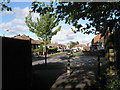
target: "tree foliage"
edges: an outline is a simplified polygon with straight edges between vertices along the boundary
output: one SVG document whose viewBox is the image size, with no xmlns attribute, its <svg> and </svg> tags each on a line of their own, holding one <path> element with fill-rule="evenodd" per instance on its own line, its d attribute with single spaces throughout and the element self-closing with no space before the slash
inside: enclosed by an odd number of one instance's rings
<svg viewBox="0 0 120 90">
<path fill-rule="evenodd" d="M 112 21 L 112 24 L 115 29 L 118 29 L 120 24 L 120 3 L 118 2 L 98 2 L 100 3 L 94 2 L 56 2 L 56 3 L 53 8 L 53 4 L 51 5 L 52 7 L 49 7 L 49 8 L 45 6 L 45 3 L 43 4 L 37 2 L 33 2 L 34 4 L 32 8 L 33 8 L 33 11 L 39 11 L 40 14 L 44 14 L 48 11 L 55 12 L 57 17 L 60 19 L 58 20 L 65 20 L 65 23 L 71 24 L 77 28 L 77 30 L 73 30 L 75 33 L 81 31 L 81 32 L 89 34 L 90 33 L 101 33 L 105 32 L 103 30 L 105 24 L 111 21 Z M 82 29 L 79 29 L 83 26 L 78 22 L 80 19 L 84 20 L 88 20 L 91 22 L 87 23 L 86 22 L 87 27 Z M 95 27 L 97 29 L 90 29 L 91 27 Z"/>
<path fill-rule="evenodd" d="M 45 14 L 47 15 L 40 15 L 40 18 L 37 18 L 37 21 L 33 21 L 32 18 L 32 16 L 30 15 L 26 17 L 26 21 L 25 21 L 27 26 L 28 26 L 30 31 L 36 34 L 39 38 L 40 39 L 44 42 L 48 43 L 49 42 L 51 41 L 52 36 L 57 34 L 58 31 L 60 31 L 61 27 L 60 25 L 56 30 L 53 31 L 53 28 L 57 27 L 59 24 L 59 23 L 56 19 L 56 17 L 51 17 L 49 12 L 47 13 Z"/>
<path fill-rule="evenodd" d="M 10 0 L 2 0 L 2 2 L 0 2 L 0 11 L 7 10 L 8 11 L 12 11 L 11 7 L 7 6 L 5 3 L 5 2 L 10 3 Z"/>
<path fill-rule="evenodd" d="M 76 42 L 70 41 L 69 46 L 70 49 L 76 45 L 80 44 L 79 43 L 77 40 Z"/>
</svg>

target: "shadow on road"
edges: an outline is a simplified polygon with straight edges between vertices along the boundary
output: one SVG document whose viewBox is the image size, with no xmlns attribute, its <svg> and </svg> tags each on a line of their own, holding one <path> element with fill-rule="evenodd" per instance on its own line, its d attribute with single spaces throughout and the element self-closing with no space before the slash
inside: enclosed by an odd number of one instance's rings
<svg viewBox="0 0 120 90">
<path fill-rule="evenodd" d="M 32 63 L 33 62 L 41 60 L 44 60 L 46 58 L 44 57 L 33 57 L 32 59 Z M 47 57 L 48 60 L 50 57 Z"/>
<path fill-rule="evenodd" d="M 67 56 L 63 56 L 59 58 L 62 60 L 67 60 L 69 58 Z"/>
</svg>

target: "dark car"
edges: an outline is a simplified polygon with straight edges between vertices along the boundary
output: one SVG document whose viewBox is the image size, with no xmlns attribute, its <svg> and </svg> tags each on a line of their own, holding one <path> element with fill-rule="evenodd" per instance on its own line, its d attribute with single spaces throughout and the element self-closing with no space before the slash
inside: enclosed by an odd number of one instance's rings
<svg viewBox="0 0 120 90">
<path fill-rule="evenodd" d="M 66 52 L 67 55 L 72 55 L 73 53 L 73 51 L 71 50 L 66 50 L 67 54 Z"/>
</svg>

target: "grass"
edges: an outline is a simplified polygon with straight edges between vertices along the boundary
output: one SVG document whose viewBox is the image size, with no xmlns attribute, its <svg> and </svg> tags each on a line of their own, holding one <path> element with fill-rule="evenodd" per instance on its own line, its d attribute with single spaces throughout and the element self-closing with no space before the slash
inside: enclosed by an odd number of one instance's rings
<svg viewBox="0 0 120 90">
<path fill-rule="evenodd" d="M 71 55 L 73 57 L 78 56 L 76 55 L 82 54 L 82 51 L 78 51 L 80 52 L 76 52 Z"/>
<path fill-rule="evenodd" d="M 47 55 L 48 57 L 61 54 L 66 53 L 64 52 L 58 52 L 60 53 L 49 54 Z"/>
<path fill-rule="evenodd" d="M 47 58 L 48 57 L 61 54 L 66 53 L 64 52 L 60 52 L 52 54 L 47 54 Z M 41 55 L 43 56 L 38 56 L 41 57 L 45 57 L 45 55 Z"/>
</svg>

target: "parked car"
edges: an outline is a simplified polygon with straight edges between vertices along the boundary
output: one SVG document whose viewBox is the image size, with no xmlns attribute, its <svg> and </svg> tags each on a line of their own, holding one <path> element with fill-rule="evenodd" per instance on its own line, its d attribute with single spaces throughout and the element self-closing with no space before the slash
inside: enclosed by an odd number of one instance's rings
<svg viewBox="0 0 120 90">
<path fill-rule="evenodd" d="M 66 52 L 67 55 L 72 55 L 73 53 L 73 51 L 71 50 L 66 50 L 67 54 Z"/>
</svg>

